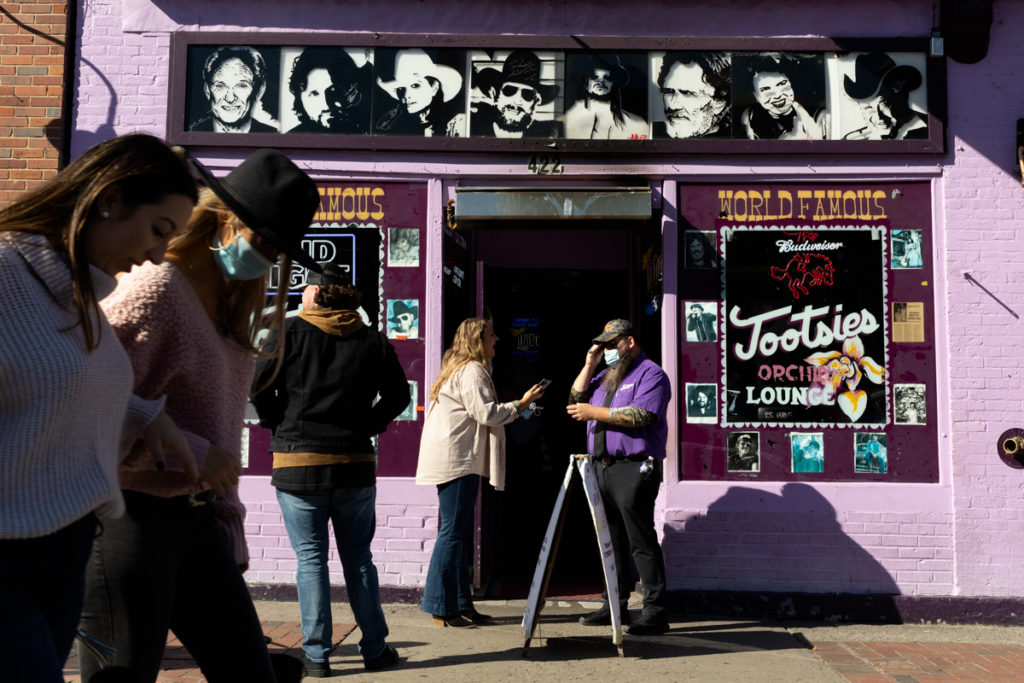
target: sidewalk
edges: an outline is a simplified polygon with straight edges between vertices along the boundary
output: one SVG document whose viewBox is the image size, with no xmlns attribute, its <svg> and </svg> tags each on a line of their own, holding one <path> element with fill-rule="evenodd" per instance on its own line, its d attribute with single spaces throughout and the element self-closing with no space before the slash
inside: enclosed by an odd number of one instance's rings
<svg viewBox="0 0 1024 683">
<path fill-rule="evenodd" d="M 362 680 L 442 680 L 446 683 L 504 680 L 574 681 L 651 680 L 678 681 L 774 681 L 818 683 L 849 681 L 855 683 L 937 681 L 1024 681 L 1024 627 L 921 625 L 875 626 L 717 619 L 673 619 L 671 631 L 660 636 L 634 637 L 624 634 L 622 658 L 611 641 L 611 629 L 581 626 L 577 619 L 598 603 L 578 600 L 548 600 L 528 649 L 521 626 L 525 601 L 479 601 L 476 608 L 495 617 L 494 625 L 466 630 L 436 628 L 417 605 L 385 604 L 391 635 L 388 641 L 398 649 L 402 660 L 396 668 L 371 674 L 364 670 L 356 645 L 359 636 L 347 605 L 335 605 L 335 636 L 340 642 L 330 659 L 335 678 L 354 682 Z M 272 637 L 271 651 L 298 654 L 301 650 L 297 602 L 256 602 L 267 635 Z M 181 646 L 172 640 L 159 681 L 168 683 L 199 682 L 204 680 Z M 69 682 L 78 683 L 77 661 L 72 657 L 65 674 Z M 631 601 L 634 616 L 638 616 L 639 598 L 635 593 Z"/>
</svg>

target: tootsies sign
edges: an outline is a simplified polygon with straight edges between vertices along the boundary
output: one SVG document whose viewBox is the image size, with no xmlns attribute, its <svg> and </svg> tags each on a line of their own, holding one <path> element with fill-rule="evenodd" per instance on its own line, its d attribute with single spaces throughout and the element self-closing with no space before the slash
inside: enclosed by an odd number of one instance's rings
<svg viewBox="0 0 1024 683">
<path fill-rule="evenodd" d="M 782 220 L 722 224 L 720 228 L 725 276 L 724 321 L 724 378 L 723 415 L 725 424 L 816 426 L 851 424 L 861 426 L 886 425 L 888 412 L 885 277 L 887 221 L 877 220 L 817 222 Z M 870 216 L 871 196 L 846 198 L 867 205 L 860 215 Z"/>
</svg>

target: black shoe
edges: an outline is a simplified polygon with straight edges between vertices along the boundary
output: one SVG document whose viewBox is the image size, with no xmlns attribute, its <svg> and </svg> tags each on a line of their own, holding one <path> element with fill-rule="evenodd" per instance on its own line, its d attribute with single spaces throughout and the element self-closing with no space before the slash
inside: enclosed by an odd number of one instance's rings
<svg viewBox="0 0 1024 683">
<path fill-rule="evenodd" d="M 476 625 L 487 623 L 492 621 L 492 617 L 489 615 L 483 614 L 479 612 L 474 608 L 469 609 L 460 613 L 460 616 L 468 620 Z"/>
<path fill-rule="evenodd" d="M 375 671 L 391 667 L 399 662 L 399 656 L 397 650 L 390 645 L 386 645 L 384 651 L 377 657 L 364 661 L 364 666 L 366 670 Z"/>
<path fill-rule="evenodd" d="M 579 623 L 589 626 L 606 626 L 611 624 L 611 614 L 609 606 L 605 603 L 597 610 L 580 618 Z M 628 609 L 624 607 L 620 609 L 620 617 L 621 625 L 625 625 L 630 624 L 631 620 Z"/>
<path fill-rule="evenodd" d="M 626 628 L 626 632 L 631 635 L 653 635 L 667 632 L 671 628 L 665 616 L 651 616 L 643 612 L 637 622 Z"/>
<path fill-rule="evenodd" d="M 322 662 L 315 662 L 311 660 L 303 652 L 302 659 L 302 664 L 306 677 L 320 678 L 331 677 L 332 673 L 327 659 Z"/>
<path fill-rule="evenodd" d="M 453 617 L 448 617 L 436 615 L 432 615 L 434 626 L 441 627 L 464 628 L 472 628 L 476 626 L 475 623 L 466 617 L 460 614 Z"/>
</svg>

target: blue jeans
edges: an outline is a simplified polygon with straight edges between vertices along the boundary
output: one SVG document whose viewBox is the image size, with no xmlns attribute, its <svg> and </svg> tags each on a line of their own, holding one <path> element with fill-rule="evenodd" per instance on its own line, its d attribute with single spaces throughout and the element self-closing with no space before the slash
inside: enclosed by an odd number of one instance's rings
<svg viewBox="0 0 1024 683">
<path fill-rule="evenodd" d="M 469 559 L 473 546 L 473 529 L 474 509 L 479 486 L 479 475 L 473 474 L 438 485 L 440 526 L 428 570 L 421 607 L 421 611 L 434 615 L 450 617 L 473 608 L 471 566 Z"/>
<path fill-rule="evenodd" d="M 381 606 L 378 578 L 370 547 L 376 527 L 375 507 L 376 487 L 368 487 L 308 493 L 290 493 L 277 489 L 277 496 L 290 542 L 298 560 L 296 576 L 300 609 L 304 652 L 311 661 L 322 662 L 328 658 L 332 647 L 332 620 L 330 597 L 330 583 L 327 563 L 329 547 L 328 521 L 332 521 L 350 605 L 356 622 L 362 634 L 358 649 L 365 659 L 372 659 L 384 653 L 389 632 Z"/>
<path fill-rule="evenodd" d="M 62 667 L 71 650 L 82 607 L 85 568 L 95 535 L 96 517 L 91 513 L 48 536 L 0 541 L 0 619 L 0 677 L 12 683 L 63 683 Z"/>
</svg>

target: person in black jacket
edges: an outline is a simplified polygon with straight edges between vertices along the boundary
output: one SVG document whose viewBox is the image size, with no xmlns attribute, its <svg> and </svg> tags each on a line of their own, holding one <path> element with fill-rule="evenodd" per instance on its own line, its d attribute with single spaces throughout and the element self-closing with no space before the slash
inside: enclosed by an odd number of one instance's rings
<svg viewBox="0 0 1024 683">
<path fill-rule="evenodd" d="M 273 479 L 288 536 L 298 559 L 297 581 L 303 637 L 303 661 L 308 677 L 331 676 L 328 659 L 333 641 L 328 566 L 328 520 L 333 526 L 351 608 L 362 635 L 359 646 L 367 670 L 381 669 L 398 663 L 397 651 L 385 642 L 389 632 L 381 606 L 377 574 L 370 548 L 375 531 L 376 457 L 372 436 L 383 432 L 410 402 L 409 386 L 394 349 L 385 336 L 365 326 L 357 310 L 362 300 L 345 270 L 325 262 L 323 275 L 309 273 L 303 296 L 303 312 L 286 322 L 283 339 L 284 353 L 279 370 L 272 358 L 258 360 L 252 398 L 263 426 L 272 429 Z M 272 349 L 279 341 L 272 337 L 267 343 Z"/>
</svg>

